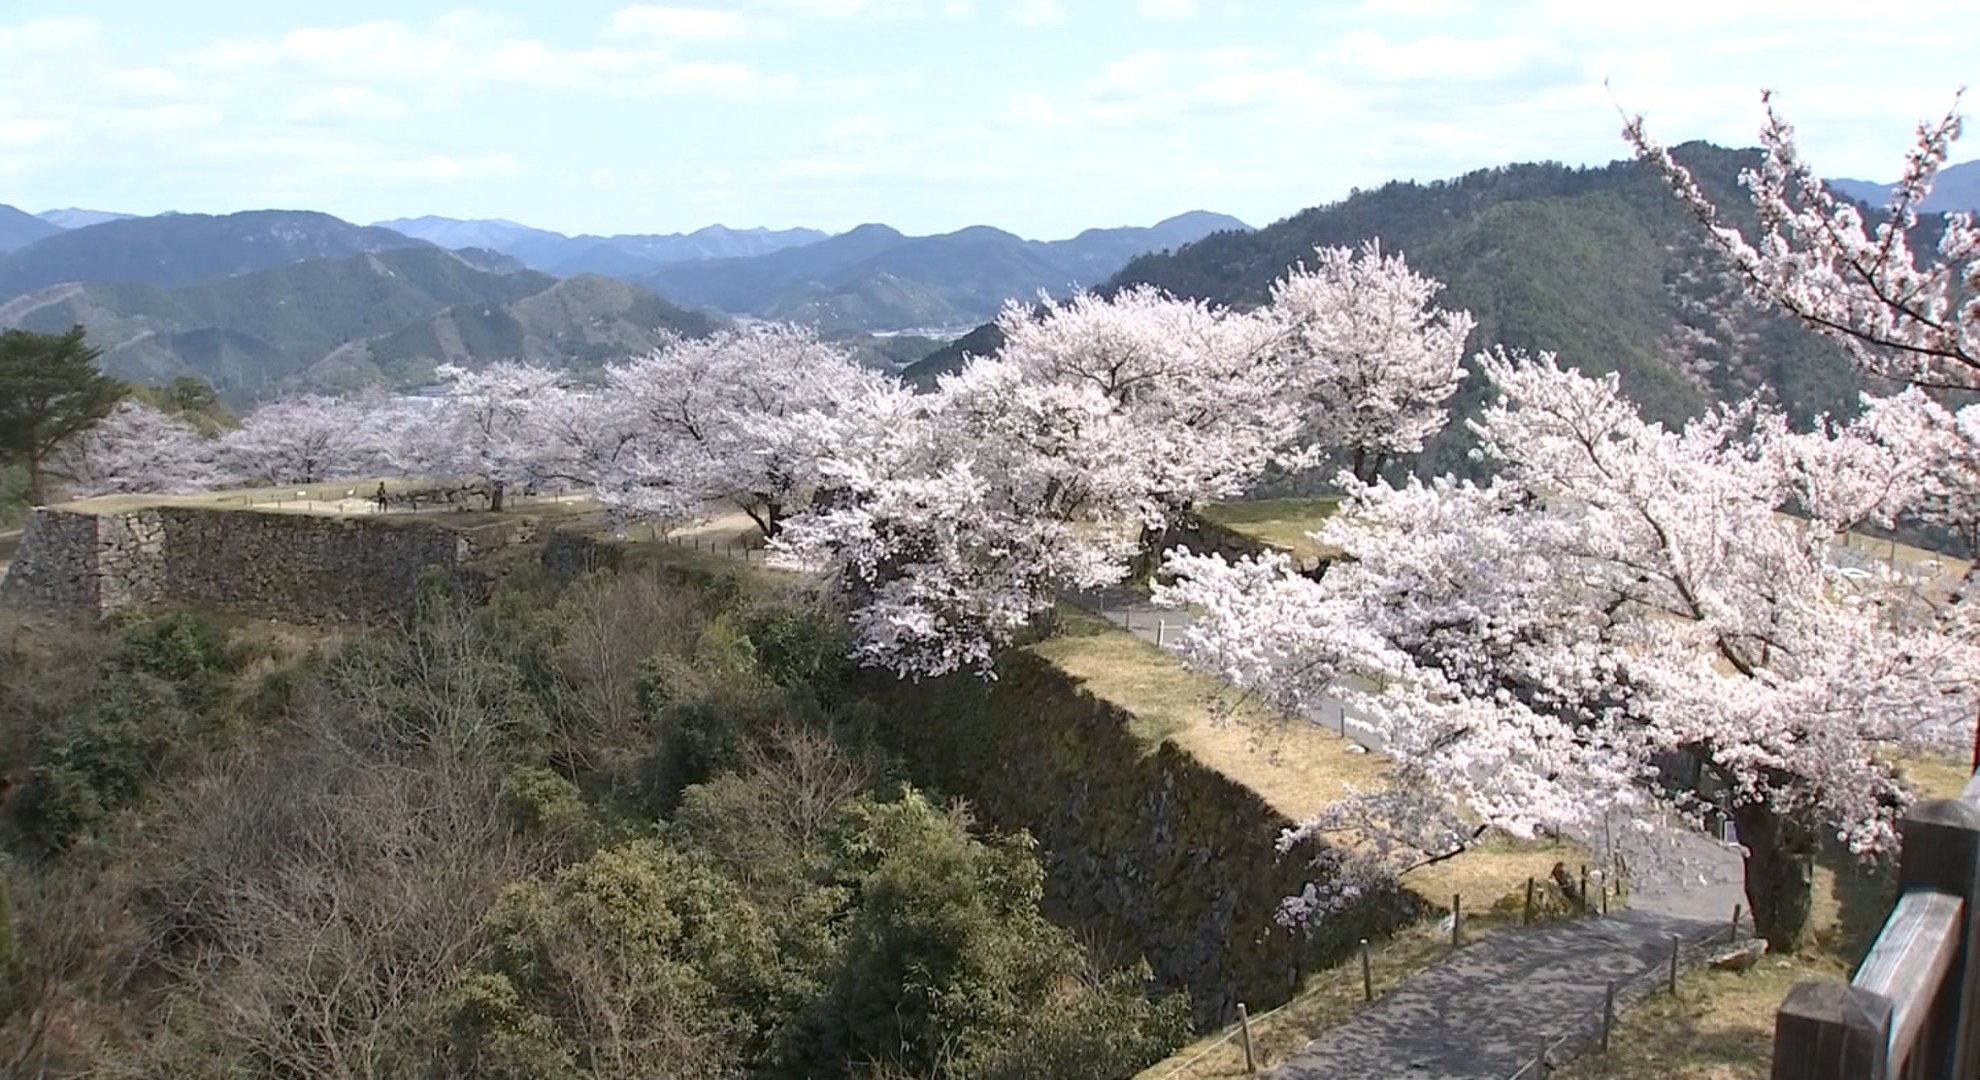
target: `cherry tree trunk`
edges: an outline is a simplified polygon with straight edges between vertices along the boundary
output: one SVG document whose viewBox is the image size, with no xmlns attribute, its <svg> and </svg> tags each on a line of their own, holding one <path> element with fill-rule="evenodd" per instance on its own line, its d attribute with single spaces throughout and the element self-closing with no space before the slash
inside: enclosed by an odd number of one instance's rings
<svg viewBox="0 0 1980 1080">
<path fill-rule="evenodd" d="M 1811 912 L 1813 871 L 1817 852 L 1817 836 L 1813 829 L 1785 818 L 1765 803 L 1737 806 L 1732 814 L 1740 843 L 1748 849 L 1744 865 L 1745 891 L 1757 932 L 1766 939 L 1770 952 L 1789 954 L 1797 952 L 1806 935 Z"/>
</svg>

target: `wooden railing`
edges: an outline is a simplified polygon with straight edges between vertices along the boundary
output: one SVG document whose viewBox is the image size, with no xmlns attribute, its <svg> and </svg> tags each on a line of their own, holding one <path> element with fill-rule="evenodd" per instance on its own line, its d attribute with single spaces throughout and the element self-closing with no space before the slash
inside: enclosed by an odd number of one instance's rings
<svg viewBox="0 0 1980 1080">
<path fill-rule="evenodd" d="M 1777 1013 L 1772 1080 L 1980 1080 L 1980 912 L 1980 775 L 1973 777 L 1959 799 L 1916 803 L 1901 821 L 1900 897 L 1851 983 L 1803 982 L 1794 987 Z"/>
</svg>

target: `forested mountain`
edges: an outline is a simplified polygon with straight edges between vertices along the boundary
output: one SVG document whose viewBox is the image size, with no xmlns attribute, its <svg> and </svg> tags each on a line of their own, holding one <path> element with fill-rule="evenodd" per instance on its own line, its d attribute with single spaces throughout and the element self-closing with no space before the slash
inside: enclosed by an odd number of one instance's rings
<svg viewBox="0 0 1980 1080">
<path fill-rule="evenodd" d="M 1244 223 L 1222 215 L 1198 212 L 1171 218 L 1151 228 L 1094 229 L 1064 241 L 1030 241 L 991 227 L 977 226 L 935 236 L 909 237 L 885 225 L 869 224 L 814 244 L 755 257 L 672 264 L 641 279 L 656 291 L 688 304 L 703 304 L 736 314 L 800 321 L 826 329 L 898 329 L 965 324 L 990 317 L 1008 300 L 1032 298 L 1041 288 L 1060 295 L 1103 280 L 1133 254 L 1179 246 L 1218 230 L 1245 230 Z"/>
<path fill-rule="evenodd" d="M 1136 257 L 1102 289 L 1151 283 L 1177 295 L 1248 309 L 1265 301 L 1273 282 L 1320 246 L 1357 246 L 1372 240 L 1407 257 L 1411 267 L 1447 283 L 1438 304 L 1468 310 L 1479 320 L 1469 347 L 1474 351 L 1495 346 L 1558 352 L 1564 361 L 1592 372 L 1618 371 L 1627 392 L 1652 416 L 1672 422 L 1694 415 L 1715 401 L 1736 399 L 1763 388 L 1801 423 L 1821 412 L 1853 413 L 1859 384 L 1839 348 L 1783 317 L 1748 305 L 1698 228 L 1656 176 L 1632 160 L 1597 168 L 1571 168 L 1554 163 L 1509 165 L 1430 184 L 1395 182 L 1245 233 L 1217 233 L 1171 253 Z M 1757 154 L 1692 143 L 1678 149 L 1714 201 L 1736 215 L 1747 205 L 1736 183 L 1740 168 L 1758 162 Z M 925 383 L 960 364 L 963 353 L 986 354 L 1001 343 L 988 327 L 908 368 L 906 376 Z M 1468 437 L 1458 421 L 1423 460 L 1425 469 L 1464 469 Z M 1485 389 L 1474 376 L 1458 392 L 1459 417 L 1477 408 Z"/>
<path fill-rule="evenodd" d="M 315 259 L 338 259 L 362 253 L 431 245 L 388 230 L 356 226 L 326 214 L 313 212 L 265 210 L 219 216 L 192 214 L 123 219 L 60 232 L 0 258 L 0 301 L 48 286 L 72 282 L 106 283 L 139 282 L 173 287 Z"/>
<path fill-rule="evenodd" d="M 687 333 L 706 332 L 707 319 L 680 310 L 635 286 L 593 278 L 557 279 L 533 271 L 486 268 L 494 253 L 453 253 L 426 246 L 330 260 L 316 260 L 174 288 L 145 284 L 53 286 L 0 306 L 0 325 L 55 332 L 80 323 L 104 352 L 104 370 L 123 377 L 158 383 L 184 373 L 209 380 L 231 401 L 241 403 L 297 386 L 346 387 L 365 381 L 417 381 L 428 376 L 435 361 L 477 363 L 506 358 L 588 363 L 607 352 L 645 349 L 661 326 Z"/>
<path fill-rule="evenodd" d="M 501 220 L 466 220 L 430 216 L 378 222 L 374 224 L 449 248 L 478 247 L 496 250 L 519 259 L 531 268 L 563 277 L 586 272 L 629 278 L 651 272 L 665 264 L 689 260 L 751 256 L 824 240 L 828 234 L 814 229 L 769 230 L 764 228 L 732 229 L 716 224 L 687 234 L 594 236 L 572 236 Z"/>
<path fill-rule="evenodd" d="M 61 232 L 62 228 L 9 205 L 0 204 L 0 252 L 11 252 Z"/>
<path fill-rule="evenodd" d="M 515 277 L 550 284 L 538 291 L 506 301 L 482 300 L 456 304 L 385 334 L 350 342 L 323 357 L 300 376 L 300 382 L 312 388 L 340 390 L 376 383 L 410 387 L 431 380 L 434 368 L 443 362 L 475 367 L 498 360 L 521 360 L 543 365 L 590 369 L 652 349 L 670 335 L 704 336 L 714 329 L 713 321 L 702 313 L 683 310 L 637 285 L 595 275 L 580 275 L 556 281 L 530 271 Z"/>
</svg>

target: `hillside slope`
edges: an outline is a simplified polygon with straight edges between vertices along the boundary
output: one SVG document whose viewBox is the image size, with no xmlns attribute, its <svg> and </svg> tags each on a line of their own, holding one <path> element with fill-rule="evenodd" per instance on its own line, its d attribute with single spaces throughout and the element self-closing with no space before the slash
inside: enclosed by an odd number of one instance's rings
<svg viewBox="0 0 1980 1080">
<path fill-rule="evenodd" d="M 0 257 L 0 301 L 59 283 L 145 283 L 175 287 L 317 259 L 337 259 L 365 253 L 431 245 L 388 230 L 357 226 L 317 212 L 269 210 L 217 216 L 190 214 L 116 220 L 58 233 Z"/>
<path fill-rule="evenodd" d="M 1741 293 L 1695 223 L 1651 171 L 1631 160 L 1578 170 L 1551 163 L 1507 166 L 1432 184 L 1393 183 L 1326 207 L 1311 209 L 1249 235 L 1218 234 L 1169 255 L 1137 258 L 1111 284 L 1151 283 L 1183 296 L 1248 307 L 1265 301 L 1272 281 L 1320 245 L 1358 245 L 1371 238 L 1407 256 L 1412 267 L 1447 283 L 1439 303 L 1470 310 L 1479 321 L 1470 346 L 1555 351 L 1568 363 L 1595 373 L 1619 372 L 1627 393 L 1652 417 L 1677 422 L 1712 403 L 1764 390 L 1800 422 L 1820 413 L 1853 413 L 1858 383 L 1840 349 L 1783 316 L 1739 302 Z M 1757 153 L 1691 143 L 1677 149 L 1707 192 L 1738 224 L 1750 225 L 1750 211 L 1736 183 L 1740 168 L 1757 163 Z M 1436 462 L 1450 467 L 1463 439 L 1446 438 Z M 1484 389 L 1473 380 L 1461 393 L 1475 407 Z"/>
<path fill-rule="evenodd" d="M 11 252 L 63 231 L 61 227 L 9 205 L 0 204 L 0 252 Z"/>
<path fill-rule="evenodd" d="M 264 397 L 289 385 L 302 371 L 345 343 L 386 334 L 457 304 L 503 304 L 548 290 L 556 280 L 543 274 L 491 272 L 441 249 L 424 246 L 330 260 L 313 260 L 239 276 L 175 287 L 141 284 L 54 285 L 0 305 L 0 324 L 53 333 L 79 323 L 88 329 L 91 342 L 104 350 L 104 370 L 122 377 L 158 383 L 179 375 L 194 375 L 213 383 L 228 400 L 238 403 Z"/>
<path fill-rule="evenodd" d="M 480 247 L 499 251 L 523 261 L 528 267 L 561 276 L 590 272 L 630 278 L 652 272 L 662 265 L 686 260 L 752 256 L 824 240 L 828 234 L 814 229 L 771 230 L 766 228 L 732 229 L 717 224 L 684 234 L 567 235 L 499 219 L 467 220 L 427 216 L 380 221 L 373 224 L 449 248 Z"/>
<path fill-rule="evenodd" d="M 580 275 L 551 283 L 539 291 L 507 301 L 487 300 L 456 304 L 388 333 L 344 344 L 309 367 L 299 381 L 313 388 L 340 390 L 375 383 L 412 387 L 431 380 L 434 368 L 443 362 L 475 367 L 498 360 L 519 360 L 586 371 L 654 347 L 670 336 L 704 336 L 714 329 L 711 318 L 682 309 L 636 285 L 595 275 Z M 531 281 L 545 279 L 531 272 Z"/>
<path fill-rule="evenodd" d="M 1150 228 L 1094 229 L 1063 241 L 1032 241 L 983 225 L 932 236 L 908 237 L 885 225 L 869 224 L 817 243 L 756 257 L 676 263 L 641 279 L 657 291 L 686 303 L 701 304 L 737 314 L 798 321 L 827 330 L 885 330 L 964 325 L 991 317 L 1009 300 L 1032 300 L 1041 289 L 1059 296 L 1103 280 L 1138 253 L 1174 247 L 1219 230 L 1247 230 L 1243 222 L 1221 215 L 1199 212 L 1177 216 Z"/>
</svg>

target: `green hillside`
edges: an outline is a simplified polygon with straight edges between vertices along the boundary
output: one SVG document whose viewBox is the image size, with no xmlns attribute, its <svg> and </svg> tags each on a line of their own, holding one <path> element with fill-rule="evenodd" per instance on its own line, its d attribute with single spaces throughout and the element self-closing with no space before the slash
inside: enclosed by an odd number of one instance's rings
<svg viewBox="0 0 1980 1080">
<path fill-rule="evenodd" d="M 327 354 L 352 341 L 389 333 L 457 304 L 502 304 L 550 289 L 556 279 L 534 272 L 490 272 L 438 248 L 412 248 L 296 263 L 259 272 L 171 288 L 147 284 L 103 284 L 56 286 L 0 306 L 0 324 L 54 332 L 79 324 L 88 328 L 92 343 L 104 349 L 103 367 L 113 375 L 160 383 L 179 375 L 195 375 L 212 383 L 228 400 L 242 402 L 275 393 Z"/>
<path fill-rule="evenodd" d="M 1555 163 L 1511 165 L 1432 184 L 1394 183 L 1307 211 L 1252 233 L 1219 233 L 1172 253 L 1130 261 L 1109 287 L 1150 282 L 1177 294 L 1246 307 L 1265 301 L 1272 282 L 1317 246 L 1358 245 L 1370 238 L 1406 255 L 1412 267 L 1447 283 L 1438 303 L 1471 311 L 1478 321 L 1470 346 L 1549 350 L 1590 373 L 1618 372 L 1627 393 L 1653 418 L 1678 422 L 1712 403 L 1763 390 L 1801 423 L 1820 413 L 1854 413 L 1859 382 L 1839 347 L 1773 312 L 1736 302 L 1741 292 L 1697 225 L 1650 170 L 1631 160 L 1596 168 L 1569 168 Z M 1743 227 L 1752 223 L 1736 179 L 1740 168 L 1757 163 L 1758 154 L 1692 143 L 1677 149 L 1708 194 Z M 1423 468 L 1464 469 L 1469 436 L 1456 422 L 1425 456 Z M 1475 411 L 1486 390 L 1475 377 L 1460 390 L 1459 416 Z"/>
<path fill-rule="evenodd" d="M 339 390 L 377 382 L 406 386 L 429 381 L 439 363 L 473 366 L 508 359 L 589 370 L 656 346 L 668 335 L 705 336 L 715 327 L 711 319 L 702 313 L 686 311 L 634 284 L 592 275 L 578 275 L 507 302 L 482 300 L 454 305 L 380 335 L 348 343 L 320 358 L 301 378 L 312 387 Z"/>
<path fill-rule="evenodd" d="M 1631 160 L 1596 168 L 1573 168 L 1551 163 L 1504 166 L 1427 184 L 1397 182 L 1301 213 L 1253 232 L 1219 232 L 1172 252 L 1133 259 L 1102 291 L 1149 282 L 1177 295 L 1248 309 L 1267 301 L 1272 283 L 1320 246 L 1358 246 L 1371 239 L 1447 285 L 1437 303 L 1471 311 L 1478 323 L 1469 345 L 1473 352 L 1496 345 L 1553 352 L 1590 373 L 1618 372 L 1626 390 L 1650 416 L 1672 423 L 1694 415 L 1710 403 L 1764 390 L 1801 423 L 1822 412 L 1853 413 L 1858 381 L 1839 348 L 1781 315 L 1737 302 L 1740 292 L 1702 233 L 1655 175 Z M 1678 148 L 1709 195 L 1739 221 L 1746 203 L 1736 184 L 1739 168 L 1757 162 L 1757 154 L 1694 143 Z M 905 374 L 920 385 L 999 344 L 988 325 L 909 368 Z M 1420 469 L 1468 471 L 1469 435 L 1458 421 L 1424 454 Z M 1462 385 L 1455 403 L 1460 421 L 1481 405 L 1487 390 L 1475 376 Z"/>
</svg>

